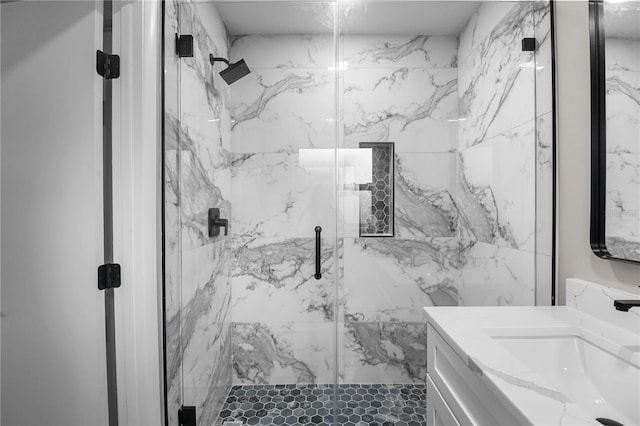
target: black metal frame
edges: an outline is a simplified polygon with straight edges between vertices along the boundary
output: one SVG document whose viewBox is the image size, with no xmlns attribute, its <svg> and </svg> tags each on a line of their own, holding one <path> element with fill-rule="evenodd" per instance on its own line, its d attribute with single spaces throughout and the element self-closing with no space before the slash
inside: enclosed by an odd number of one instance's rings
<svg viewBox="0 0 640 426">
<path fill-rule="evenodd" d="M 557 190 L 557 171 L 556 167 L 557 161 L 557 132 L 556 113 L 557 109 L 556 90 L 556 76 L 555 37 L 556 33 L 555 26 L 555 0 L 551 0 L 549 5 L 550 7 L 550 20 L 551 42 L 552 92 L 552 245 L 551 298 L 551 305 L 556 306 L 556 265 L 555 261 L 556 257 L 556 226 L 557 216 L 556 212 L 557 202 L 556 198 Z"/>
<path fill-rule="evenodd" d="M 616 257 L 610 253 L 606 245 L 606 94 L 605 71 L 605 46 L 604 23 L 603 19 L 604 13 L 603 0 L 589 0 L 589 9 L 591 76 L 591 192 L 590 215 L 590 245 L 594 254 L 600 258 L 631 263 L 640 263 L 634 260 Z"/>
<path fill-rule="evenodd" d="M 165 219 L 166 212 L 165 207 L 166 197 L 164 187 L 166 179 L 165 140 L 165 133 L 166 129 L 165 122 L 166 107 L 165 96 L 165 73 L 161 71 L 161 141 L 160 145 L 161 153 L 160 157 L 161 177 L 162 181 L 161 202 L 161 276 L 162 297 L 161 298 L 162 310 L 161 314 L 162 326 L 162 372 L 163 404 L 164 422 L 165 426 L 169 426 L 169 418 L 167 398 L 169 387 L 167 381 L 167 338 L 166 315 L 166 307 L 167 303 L 166 296 L 166 249 L 165 238 L 166 234 Z M 164 70 L 165 62 L 165 26 L 166 0 L 162 0 L 161 5 L 161 46 L 160 50 L 161 66 Z"/>
</svg>

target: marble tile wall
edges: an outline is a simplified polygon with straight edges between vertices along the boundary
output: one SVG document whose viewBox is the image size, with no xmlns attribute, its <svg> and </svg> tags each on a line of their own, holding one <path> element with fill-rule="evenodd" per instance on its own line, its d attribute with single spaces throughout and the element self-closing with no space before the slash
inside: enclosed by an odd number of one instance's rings
<svg viewBox="0 0 640 426">
<path fill-rule="evenodd" d="M 189 2 L 178 9 L 192 23 L 198 46 L 195 58 L 180 63 L 180 88 L 167 87 L 167 114 L 166 163 L 167 295 L 169 404 L 195 403 L 212 412 L 219 404 L 217 389 L 228 383 L 333 383 L 336 368 L 343 383 L 407 383 L 424 381 L 426 354 L 424 305 L 533 304 L 536 298 L 535 277 L 551 257 L 550 222 L 536 218 L 536 209 L 544 214 L 541 199 L 550 195 L 535 185 L 544 175 L 551 186 L 551 108 L 533 92 L 534 83 L 550 76 L 533 54 L 520 52 L 519 44 L 526 31 L 541 33 L 539 53 L 550 46 L 543 7 L 502 2 L 482 5 L 460 37 L 346 35 L 339 40 L 340 58 L 348 67 L 336 75 L 332 35 L 232 37 L 228 53 L 233 62 L 243 57 L 253 72 L 229 88 L 207 66 L 208 51 L 226 55 L 226 35 L 210 4 Z M 395 238 L 359 237 L 358 190 L 348 177 L 355 174 L 345 157 L 362 142 L 395 142 Z M 230 238 L 210 242 L 206 236 L 206 208 L 218 206 L 231 221 Z M 323 226 L 322 280 L 314 279 L 314 227 Z M 177 62 L 168 55 L 168 73 L 178 73 Z"/>
<path fill-rule="evenodd" d="M 423 382 L 426 369 L 426 332 L 422 307 L 435 304 L 458 305 L 457 273 L 456 266 L 461 264 L 458 234 L 458 211 L 455 201 L 458 98 L 457 93 L 457 41 L 455 37 L 345 35 L 341 40 L 343 60 L 349 67 L 342 72 L 341 103 L 344 117 L 342 146 L 349 149 L 363 142 L 393 142 L 395 146 L 395 234 L 394 238 L 360 237 L 357 231 L 358 215 L 345 201 L 341 214 L 344 225 L 344 279 L 342 289 L 344 316 L 340 325 L 344 333 L 341 345 L 342 379 L 345 383 L 400 383 Z M 356 191 L 344 188 L 341 195 L 345 200 L 359 195 Z"/>
<path fill-rule="evenodd" d="M 169 424 L 178 424 L 177 413 L 181 405 L 196 405 L 199 424 L 212 424 L 231 386 L 231 345 L 230 280 L 232 252 L 229 247 L 231 241 L 223 236 L 209 239 L 207 229 L 207 211 L 211 206 L 220 208 L 222 217 L 231 218 L 230 189 L 231 179 L 229 88 L 212 68 L 208 60 L 209 53 L 227 57 L 228 45 L 225 28 L 214 6 L 204 3 L 168 1 L 165 8 L 165 160 L 165 247 L 166 349 Z M 194 58 L 178 58 L 175 53 L 175 33 L 194 35 Z"/>
<path fill-rule="evenodd" d="M 335 72 L 329 70 L 333 63 L 333 39 L 331 35 L 293 36 L 250 36 L 235 38 L 232 42 L 230 52 L 232 62 L 244 58 L 253 72 L 232 86 L 232 201 L 234 208 L 234 259 L 232 275 L 233 365 L 234 383 L 333 383 L 335 367 L 335 277 L 337 253 L 335 226 L 335 163 L 332 149 L 335 145 Z M 322 279 L 315 280 L 315 226 L 323 227 Z"/>
<path fill-rule="evenodd" d="M 607 245 L 612 254 L 625 258 L 640 259 L 640 190 L 640 146 L 638 142 L 640 135 L 640 39 L 606 38 L 606 48 L 605 67 L 607 86 L 606 112 L 607 116 L 607 192 L 606 223 Z"/>
<path fill-rule="evenodd" d="M 484 273 L 466 273 L 474 268 L 466 266 L 460 280 L 459 302 L 466 305 L 488 305 L 549 303 L 551 291 L 552 166 L 552 122 L 549 15 L 549 4 L 545 2 L 494 2 L 481 5 L 459 38 L 459 83 L 458 90 L 460 101 L 458 170 L 459 174 L 457 197 L 460 214 L 460 237 L 473 243 L 470 265 L 483 265 Z M 538 52 L 522 52 L 521 40 L 525 37 L 536 37 Z"/>
</svg>

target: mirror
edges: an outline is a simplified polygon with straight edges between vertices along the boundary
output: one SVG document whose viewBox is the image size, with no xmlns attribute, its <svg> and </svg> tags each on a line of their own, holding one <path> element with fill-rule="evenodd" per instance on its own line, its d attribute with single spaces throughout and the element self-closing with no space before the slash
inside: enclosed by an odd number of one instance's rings
<svg viewBox="0 0 640 426">
<path fill-rule="evenodd" d="M 640 263 L 640 0 L 627 1 L 609 0 L 590 0 L 592 142 L 591 215 L 591 245 L 595 254 L 603 258 Z"/>
</svg>

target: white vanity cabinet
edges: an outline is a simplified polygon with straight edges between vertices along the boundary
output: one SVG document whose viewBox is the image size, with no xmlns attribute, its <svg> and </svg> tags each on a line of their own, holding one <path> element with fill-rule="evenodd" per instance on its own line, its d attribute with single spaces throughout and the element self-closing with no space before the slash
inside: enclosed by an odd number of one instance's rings
<svg viewBox="0 0 640 426">
<path fill-rule="evenodd" d="M 464 359 L 460 357 L 430 323 L 428 329 L 428 372 L 426 380 L 427 390 L 427 426 L 474 425 L 486 425 L 490 426 L 505 425 L 518 425 L 531 424 L 515 408 L 502 402 L 496 395 L 482 380 L 483 371 L 469 359 Z"/>
</svg>

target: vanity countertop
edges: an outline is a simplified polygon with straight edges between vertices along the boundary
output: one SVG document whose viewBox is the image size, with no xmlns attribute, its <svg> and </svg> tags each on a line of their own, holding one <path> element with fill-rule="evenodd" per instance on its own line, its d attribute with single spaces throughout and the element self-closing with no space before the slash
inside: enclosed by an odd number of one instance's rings
<svg viewBox="0 0 640 426">
<path fill-rule="evenodd" d="M 640 335 L 567 306 L 551 307 L 425 307 L 430 323 L 457 354 L 495 395 L 506 403 L 511 404 L 533 425 L 573 425 L 600 424 L 580 406 L 574 403 L 555 387 L 497 342 L 494 337 L 500 335 L 515 336 L 540 335 L 541 329 L 546 336 L 588 333 L 592 341 L 597 340 L 601 347 L 635 365 L 640 365 Z M 546 353 L 540 353 L 539 357 L 544 357 Z"/>
</svg>

